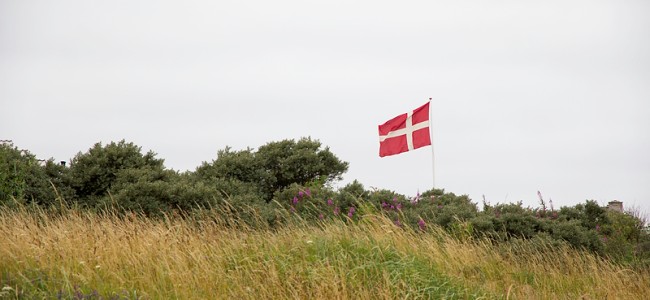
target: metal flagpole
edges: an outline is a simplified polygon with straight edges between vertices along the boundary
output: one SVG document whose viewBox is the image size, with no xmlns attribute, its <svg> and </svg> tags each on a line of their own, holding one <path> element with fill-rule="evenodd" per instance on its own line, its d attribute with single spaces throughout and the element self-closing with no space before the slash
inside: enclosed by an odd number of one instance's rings
<svg viewBox="0 0 650 300">
<path fill-rule="evenodd" d="M 432 110 L 430 104 L 432 99 L 430 96 L 429 101 L 429 127 L 431 143 L 432 159 L 432 184 L 433 182 L 432 190 L 435 189 L 435 161 L 433 137 L 433 125 L 432 127 L 433 121 L 432 114 Z"/>
</svg>

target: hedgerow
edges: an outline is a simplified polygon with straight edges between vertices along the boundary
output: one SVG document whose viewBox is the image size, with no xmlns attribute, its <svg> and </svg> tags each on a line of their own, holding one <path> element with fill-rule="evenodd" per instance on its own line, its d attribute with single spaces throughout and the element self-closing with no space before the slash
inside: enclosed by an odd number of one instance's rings
<svg viewBox="0 0 650 300">
<path fill-rule="evenodd" d="M 650 264 L 650 238 L 645 221 L 638 214 L 609 211 L 591 200 L 569 207 L 556 208 L 547 205 L 540 196 L 540 207 L 524 207 L 522 202 L 490 205 L 484 202 L 482 209 L 466 195 L 457 195 L 437 188 L 408 196 L 384 189 L 367 189 L 356 180 L 336 190 L 333 186 L 349 166 L 316 140 L 304 138 L 269 143 L 256 149 L 233 151 L 229 148 L 220 151 L 213 161 L 205 162 L 194 171 L 180 172 L 165 168 L 163 159 L 157 158 L 154 152 L 143 153 L 140 147 L 124 140 L 103 145 L 99 142 L 85 152 L 79 152 L 67 167 L 54 163 L 53 159 L 41 162 L 26 150 L 19 150 L 12 144 L 0 144 L 0 205 L 7 206 L 23 203 L 44 207 L 71 206 L 100 212 L 108 210 L 116 214 L 136 213 L 155 218 L 173 214 L 190 215 L 210 208 L 232 217 L 233 225 L 272 228 L 282 226 L 287 218 L 298 218 L 306 222 L 320 222 L 335 219 L 358 223 L 367 214 L 380 214 L 388 217 L 396 227 L 426 234 L 431 226 L 439 226 L 459 238 L 487 238 L 496 243 L 508 243 L 523 239 L 551 241 L 565 244 L 629 263 Z"/>
</svg>

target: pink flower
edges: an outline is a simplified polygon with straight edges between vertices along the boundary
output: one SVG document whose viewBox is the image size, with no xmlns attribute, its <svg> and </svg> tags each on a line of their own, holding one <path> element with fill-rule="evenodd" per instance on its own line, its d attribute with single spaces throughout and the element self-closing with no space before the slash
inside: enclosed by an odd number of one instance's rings
<svg viewBox="0 0 650 300">
<path fill-rule="evenodd" d="M 340 213 L 340 209 L 337 205 L 337 207 L 335 207 L 333 211 L 334 213 L 334 214 L 338 215 Z"/>
<path fill-rule="evenodd" d="M 309 197 L 311 197 L 311 192 L 309 188 L 308 187 L 305 191 L 305 194 Z"/>
<path fill-rule="evenodd" d="M 292 201 L 292 202 L 294 205 L 298 203 L 298 201 L 299 201 L 297 197 L 294 197 Z"/>
<path fill-rule="evenodd" d="M 319 219 L 322 220 L 324 219 L 324 215 L 322 214 L 323 213 L 319 214 Z"/>
<path fill-rule="evenodd" d="M 332 199 L 328 199 L 327 201 L 327 205 L 330 206 L 334 205 L 333 204 L 333 200 Z"/>
<path fill-rule="evenodd" d="M 356 210 L 354 207 L 350 207 L 348 213 L 348 217 L 352 218 L 350 217 L 352 217 Z"/>
<path fill-rule="evenodd" d="M 425 230 L 426 226 L 426 224 L 424 220 L 422 219 L 421 218 L 418 222 L 418 225 L 421 230 Z"/>
</svg>

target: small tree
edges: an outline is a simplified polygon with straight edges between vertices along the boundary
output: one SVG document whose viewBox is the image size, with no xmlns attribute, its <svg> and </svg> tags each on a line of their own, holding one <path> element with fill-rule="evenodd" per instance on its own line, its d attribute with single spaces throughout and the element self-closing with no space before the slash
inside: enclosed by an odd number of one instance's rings
<svg viewBox="0 0 650 300">
<path fill-rule="evenodd" d="M 303 185 L 323 177 L 326 183 L 342 179 L 341 175 L 348 170 L 348 163 L 340 160 L 330 151 L 328 146 L 321 150 L 321 143 L 317 140 L 313 140 L 310 138 L 302 138 L 298 141 L 292 140 L 285 140 L 277 142 L 272 142 L 260 147 L 257 152 L 256 156 L 265 170 L 276 180 L 270 185 L 271 192 L 284 188 L 293 183 L 297 183 Z"/>
<path fill-rule="evenodd" d="M 54 187 L 58 190 L 59 194 L 64 197 L 71 195 L 71 190 L 67 188 L 66 171 L 62 166 L 56 164 L 50 159 L 41 164 L 32 153 L 26 150 L 19 150 L 12 144 L 0 144 L 0 203 L 8 203 L 14 199 L 42 205 L 48 205 L 54 202 L 57 196 Z"/>
<path fill-rule="evenodd" d="M 120 170 L 131 169 L 149 168 L 153 170 L 163 170 L 163 159 L 155 159 L 155 154 L 151 150 L 145 154 L 141 154 L 141 148 L 131 143 L 122 140 L 118 143 L 112 142 L 104 146 L 100 143 L 97 143 L 85 153 L 79 153 L 73 158 L 70 168 L 70 176 L 71 184 L 79 200 L 85 204 L 92 206 L 94 205 L 93 200 L 105 195 L 116 179 Z"/>
<path fill-rule="evenodd" d="M 203 162 L 194 173 L 197 179 L 216 186 L 226 194 L 231 194 L 235 192 L 241 192 L 240 185 L 248 185 L 252 191 L 260 196 L 262 191 L 269 189 L 275 182 L 275 178 L 265 169 L 260 160 L 256 158 L 256 153 L 250 148 L 239 151 L 232 151 L 228 146 L 224 149 L 218 151 L 217 158 L 210 163 Z M 222 184 L 224 180 L 234 184 L 224 185 Z"/>
<path fill-rule="evenodd" d="M 228 178 L 255 184 L 266 201 L 270 201 L 275 193 L 284 189 L 293 184 L 305 185 L 312 182 L 322 182 L 326 184 L 341 179 L 341 175 L 348 169 L 348 163 L 340 160 L 326 147 L 322 149 L 319 141 L 308 138 L 303 138 L 297 141 L 293 140 L 285 140 L 277 142 L 271 142 L 254 151 L 250 148 L 242 151 L 231 151 L 229 147 L 218 152 L 218 157 L 210 163 L 204 163 L 194 172 L 200 179 L 205 180 L 219 178 L 224 179 Z"/>
</svg>

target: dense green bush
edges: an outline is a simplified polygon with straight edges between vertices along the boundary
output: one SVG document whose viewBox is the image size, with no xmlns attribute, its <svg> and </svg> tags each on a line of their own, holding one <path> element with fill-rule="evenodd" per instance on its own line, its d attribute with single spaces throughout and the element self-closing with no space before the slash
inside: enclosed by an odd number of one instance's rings
<svg viewBox="0 0 650 300">
<path fill-rule="evenodd" d="M 7 205 L 16 201 L 23 201 L 27 203 L 32 203 L 40 205 L 50 205 L 57 202 L 58 196 L 67 197 L 73 194 L 72 190 L 69 185 L 66 168 L 56 163 L 51 159 L 44 161 L 37 160 L 35 156 L 26 150 L 19 150 L 12 144 L 3 144 L 0 144 L 0 204 Z"/>
<path fill-rule="evenodd" d="M 231 194 L 252 193 L 261 196 L 264 190 L 269 186 L 273 185 L 275 180 L 263 167 L 260 161 L 255 158 L 255 154 L 250 148 L 245 150 L 237 151 L 232 151 L 228 148 L 218 151 L 217 158 L 210 163 L 203 162 L 194 172 L 194 177 L 198 180 L 215 185 L 226 194 Z"/>
<path fill-rule="evenodd" d="M 637 257 L 650 261 L 650 252 L 639 251 L 647 244 L 650 237 L 648 233 L 643 231 L 644 223 L 638 218 L 630 214 L 622 213 L 614 211 L 610 211 L 606 214 L 608 221 L 605 225 L 599 226 L 597 231 L 601 236 L 608 254 L 626 260 L 631 260 Z"/>
<path fill-rule="evenodd" d="M 97 143 L 85 153 L 80 152 L 72 159 L 69 172 L 70 174 L 71 185 L 75 192 L 77 201 L 83 206 L 93 207 L 98 205 L 98 201 L 105 196 L 116 180 L 121 171 L 129 169 L 136 169 L 149 168 L 153 170 L 163 170 L 163 160 L 155 158 L 155 154 L 151 151 L 145 154 L 141 154 L 141 147 L 121 140 L 117 143 L 113 142 L 103 146 L 101 143 Z"/>
<path fill-rule="evenodd" d="M 3 203 L 7 203 L 13 198 L 17 198 L 21 199 L 27 197 L 28 191 L 28 179 L 32 174 L 31 170 L 33 165 L 37 163 L 33 155 L 21 151 L 11 144 L 0 144 L 0 201 Z"/>
<path fill-rule="evenodd" d="M 268 202 L 272 200 L 275 193 L 281 191 L 294 183 L 304 185 L 316 181 L 322 181 L 326 184 L 339 179 L 348 167 L 348 163 L 340 160 L 326 147 L 322 149 L 319 141 L 308 138 L 303 138 L 297 141 L 293 140 L 285 140 L 277 142 L 271 142 L 259 147 L 257 151 L 251 149 L 232 151 L 228 148 L 218 152 L 217 158 L 210 163 L 203 163 L 195 172 L 196 176 L 203 180 L 219 178 L 236 179 L 243 182 L 252 183 L 256 186 L 264 199 Z"/>
<path fill-rule="evenodd" d="M 583 204 L 579 204 L 573 207 L 563 207 L 558 211 L 551 208 L 550 211 L 542 202 L 540 208 L 533 208 L 523 207 L 522 203 L 499 204 L 494 206 L 484 205 L 484 210 L 476 218 L 471 221 L 478 233 L 503 241 L 509 240 L 513 238 L 522 238 L 529 239 L 541 236 L 563 241 L 575 247 L 587 249 L 604 255 L 604 245 L 597 232 L 598 224 L 606 224 L 608 221 L 605 214 L 605 210 L 597 205 L 594 201 L 587 201 Z"/>
<path fill-rule="evenodd" d="M 110 194 L 101 198 L 98 207 L 116 207 L 124 211 L 139 211 L 151 216 L 157 215 L 175 210 L 188 211 L 194 208 L 209 208 L 215 204 L 216 189 L 199 182 L 193 182 L 187 176 L 171 170 L 155 169 L 145 167 L 137 169 L 123 169 L 119 171 L 110 189 Z"/>
<path fill-rule="evenodd" d="M 574 247 L 583 248 L 602 254 L 604 246 L 601 240 L 599 239 L 598 234 L 595 230 L 586 229 L 579 220 L 571 220 L 569 221 L 558 221 L 551 226 L 551 236 L 556 239 L 566 241 Z"/>
</svg>

